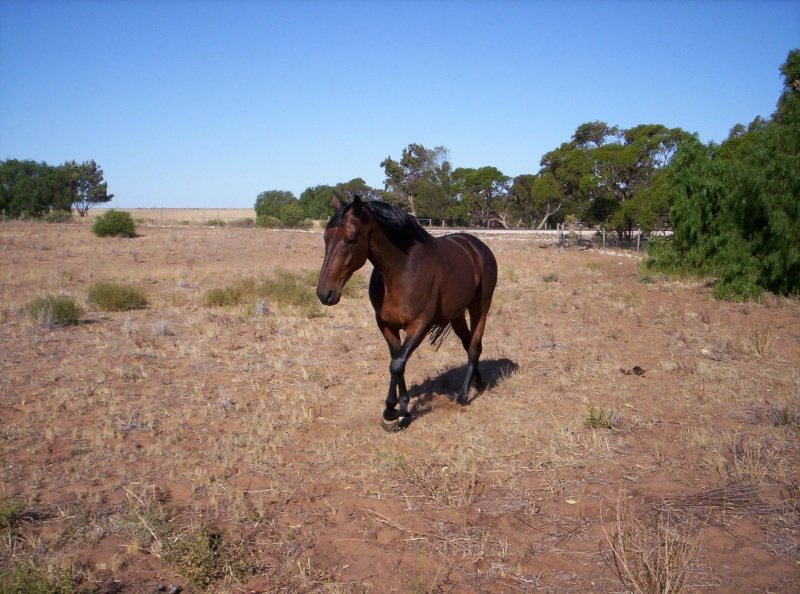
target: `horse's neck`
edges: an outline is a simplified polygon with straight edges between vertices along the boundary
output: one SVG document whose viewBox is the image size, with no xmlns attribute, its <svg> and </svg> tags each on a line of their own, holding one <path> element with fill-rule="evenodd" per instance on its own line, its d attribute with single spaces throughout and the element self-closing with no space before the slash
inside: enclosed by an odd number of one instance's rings
<svg viewBox="0 0 800 594">
<path fill-rule="evenodd" d="M 413 249 L 407 254 L 402 251 L 388 239 L 385 233 L 379 226 L 370 235 L 370 247 L 368 255 L 368 259 L 379 273 L 385 277 L 401 276 L 411 263 L 412 259 L 410 255 L 413 251 Z"/>
</svg>

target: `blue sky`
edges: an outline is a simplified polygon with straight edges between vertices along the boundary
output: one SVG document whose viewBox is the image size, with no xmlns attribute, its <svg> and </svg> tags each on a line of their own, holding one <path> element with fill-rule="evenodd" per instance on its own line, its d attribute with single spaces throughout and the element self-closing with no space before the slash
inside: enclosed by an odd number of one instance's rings
<svg viewBox="0 0 800 594">
<path fill-rule="evenodd" d="M 308 187 L 362 178 L 373 187 L 383 188 L 382 159 L 397 158 L 410 143 L 447 147 L 453 167 L 495 166 L 508 176 L 538 172 L 541 156 L 569 139 L 579 124 L 599 120 L 625 128 L 653 122 L 694 132 L 704 141 L 723 141 L 732 126 L 772 114 L 781 89 L 780 68 L 790 49 L 800 47 L 800 1 L 478 1 L 179 1 L 175 0 L 25 1 L 0 0 L 0 159 L 31 159 L 52 164 L 93 159 L 103 168 L 116 207 L 252 207 L 260 191 L 291 190 L 297 197 Z"/>
</svg>

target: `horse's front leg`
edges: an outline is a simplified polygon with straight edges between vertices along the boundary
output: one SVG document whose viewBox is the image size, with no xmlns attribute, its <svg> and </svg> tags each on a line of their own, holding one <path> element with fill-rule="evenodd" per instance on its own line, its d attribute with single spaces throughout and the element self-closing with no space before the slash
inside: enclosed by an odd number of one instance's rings
<svg viewBox="0 0 800 594">
<path fill-rule="evenodd" d="M 400 428 L 407 427 L 411 421 L 411 416 L 408 411 L 409 397 L 404 376 L 405 369 L 408 359 L 424 337 L 424 325 L 418 323 L 407 328 L 405 341 L 400 342 L 399 331 L 386 327 L 382 328 L 384 336 L 389 347 L 391 359 L 390 366 L 390 377 L 389 392 L 386 399 L 386 408 L 383 416 L 385 423 L 390 423 L 396 420 Z M 399 404 L 399 410 L 394 409 Z"/>
<path fill-rule="evenodd" d="M 385 402 L 385 407 L 382 424 L 385 429 L 389 431 L 395 430 L 398 423 L 399 413 L 397 409 L 398 401 L 398 390 L 399 378 L 394 374 L 390 374 L 390 379 L 388 392 Z M 379 327 L 387 343 L 392 361 L 398 356 L 402 345 L 399 330 L 388 327 L 379 318 L 378 323 Z M 402 384 L 404 388 L 404 380 Z"/>
</svg>

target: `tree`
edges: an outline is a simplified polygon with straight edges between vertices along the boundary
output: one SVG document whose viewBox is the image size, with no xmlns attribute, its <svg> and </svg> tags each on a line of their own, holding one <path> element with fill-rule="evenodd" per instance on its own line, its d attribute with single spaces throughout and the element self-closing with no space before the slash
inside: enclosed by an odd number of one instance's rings
<svg viewBox="0 0 800 594">
<path fill-rule="evenodd" d="M 530 190 L 531 203 L 537 216 L 540 217 L 539 223 L 536 228 L 541 229 L 546 227 L 551 217 L 557 214 L 561 210 L 565 203 L 565 197 L 562 191 L 562 187 L 555 175 L 550 171 L 546 170 L 539 174 L 535 179 Z"/>
<path fill-rule="evenodd" d="M 537 176 L 541 179 L 532 190 L 532 200 L 539 208 L 542 217 L 541 221 L 544 225 L 554 213 L 558 213 L 565 205 L 569 205 L 568 210 L 575 216 L 586 219 L 591 202 L 598 200 L 597 183 L 594 174 L 594 164 L 590 155 L 590 148 L 582 143 L 573 142 L 563 143 L 556 149 L 545 154 L 540 162 L 542 168 Z"/>
<path fill-rule="evenodd" d="M 0 163 L 0 206 L 8 217 L 15 218 L 22 216 L 27 217 L 41 217 L 54 210 L 70 211 L 74 198 L 71 171 L 64 166 L 50 166 L 44 162 L 39 163 L 30 160 L 22 161 L 10 159 Z"/>
<path fill-rule="evenodd" d="M 507 218 L 505 210 L 507 196 L 512 179 L 491 165 L 479 169 L 467 168 L 458 168 L 453 171 L 452 176 L 455 190 L 461 203 L 465 205 L 473 223 L 481 227 L 489 227 L 492 222 L 496 222 L 508 228 Z"/>
<path fill-rule="evenodd" d="M 419 144 L 411 144 L 403 150 L 400 161 L 394 161 L 390 156 L 383 160 L 380 165 L 384 169 L 386 177 L 385 186 L 387 201 L 404 208 L 414 215 L 418 216 L 418 202 L 432 210 L 441 208 L 442 196 L 448 192 L 442 191 L 449 179 L 450 164 L 448 151 L 443 146 L 430 150 Z"/>
<path fill-rule="evenodd" d="M 786 295 L 800 293 L 800 83 L 800 50 L 792 50 L 781 69 L 784 79 L 784 88 L 771 121 L 756 120 L 746 129 L 736 125 L 725 143 L 703 145 L 695 136 L 680 145 L 668 172 L 668 181 L 673 203 L 669 216 L 675 232 L 670 242 L 652 244 L 648 266 L 661 270 L 681 269 L 699 274 L 712 274 L 718 277 L 715 293 L 716 297 L 738 299 L 756 298 L 764 290 Z"/>
<path fill-rule="evenodd" d="M 355 178 L 347 182 L 341 183 L 336 186 L 335 191 L 341 196 L 348 196 L 353 197 L 357 195 L 366 200 L 377 200 L 381 199 L 383 192 L 370 187 L 362 178 Z"/>
<path fill-rule="evenodd" d="M 537 181 L 531 184 L 531 205 L 541 217 L 540 227 L 565 207 L 571 214 L 590 224 L 611 226 L 622 237 L 630 237 L 635 228 L 651 230 L 665 221 L 669 204 L 668 195 L 663 189 L 663 184 L 651 189 L 663 169 L 667 167 L 682 139 L 686 137 L 686 133 L 677 128 L 669 129 L 661 125 L 642 125 L 623 130 L 600 121 L 579 125 L 570 141 L 543 156 Z"/>
<path fill-rule="evenodd" d="M 79 164 L 74 161 L 66 162 L 63 166 L 69 173 L 71 177 L 71 183 L 74 193 L 74 206 L 80 217 L 84 217 L 92 206 L 101 203 L 110 202 L 115 195 L 107 193 L 107 183 L 103 180 L 104 174 L 93 159 Z"/>
<path fill-rule="evenodd" d="M 337 186 L 321 185 L 307 188 L 300 196 L 298 203 L 302 210 L 305 218 L 316 219 L 327 219 L 334 213 L 330 203 L 335 192 L 343 197 L 359 195 L 363 200 L 375 200 L 381 198 L 381 192 L 372 188 L 361 178 L 355 178 L 349 181 L 335 185 Z"/>
<path fill-rule="evenodd" d="M 319 186 L 310 187 L 303 191 L 298 200 L 298 204 L 301 208 L 305 217 L 312 219 L 328 219 L 333 213 L 332 208 L 330 205 L 335 189 L 331 186 L 327 185 L 317 185 Z"/>
<path fill-rule="evenodd" d="M 291 191 L 271 190 L 263 192 L 258 195 L 254 208 L 256 212 L 257 217 L 269 217 L 280 218 L 281 209 L 287 205 L 297 202 L 297 199 Z"/>
</svg>

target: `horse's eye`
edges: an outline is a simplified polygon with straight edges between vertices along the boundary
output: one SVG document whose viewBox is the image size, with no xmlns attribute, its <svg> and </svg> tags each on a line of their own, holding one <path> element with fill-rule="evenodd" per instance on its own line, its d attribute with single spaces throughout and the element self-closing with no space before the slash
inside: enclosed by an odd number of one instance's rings
<svg viewBox="0 0 800 594">
<path fill-rule="evenodd" d="M 352 245 L 356 244 L 357 240 L 356 236 L 352 238 L 350 238 L 346 239 L 345 243 L 348 245 Z"/>
</svg>

